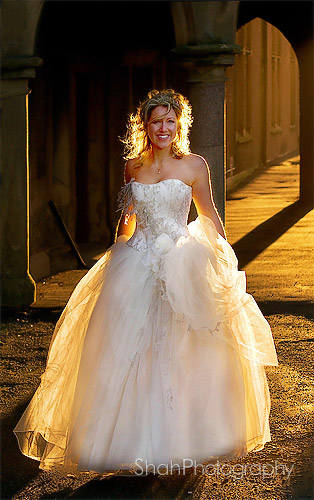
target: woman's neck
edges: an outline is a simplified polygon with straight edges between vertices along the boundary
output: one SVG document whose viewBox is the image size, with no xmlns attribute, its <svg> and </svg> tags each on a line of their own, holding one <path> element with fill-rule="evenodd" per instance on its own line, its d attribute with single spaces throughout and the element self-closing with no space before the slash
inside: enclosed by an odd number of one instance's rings
<svg viewBox="0 0 314 500">
<path fill-rule="evenodd" d="M 156 148 L 153 146 L 151 151 L 150 158 L 151 162 L 157 165 L 161 165 L 167 162 L 171 157 L 170 153 L 171 147 L 170 145 L 169 148 L 160 149 Z"/>
</svg>

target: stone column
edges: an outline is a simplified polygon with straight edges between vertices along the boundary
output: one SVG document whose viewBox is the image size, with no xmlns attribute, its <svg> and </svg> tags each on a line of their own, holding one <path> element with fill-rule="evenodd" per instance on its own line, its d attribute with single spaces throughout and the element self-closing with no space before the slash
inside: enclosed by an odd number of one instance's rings
<svg viewBox="0 0 314 500">
<path fill-rule="evenodd" d="M 3 62 L 2 67 L 5 68 L 1 85 L 1 113 L 2 117 L 1 170 L 1 286 L 2 305 L 11 307 L 30 304 L 35 300 L 36 292 L 35 282 L 29 273 L 29 173 L 28 128 L 28 77 L 34 77 L 35 69 L 30 68 L 30 56 L 23 64 L 24 68 L 19 68 L 21 63 L 20 58 L 9 58 Z M 37 65 L 42 63 L 37 61 Z"/>
<path fill-rule="evenodd" d="M 225 205 L 226 193 L 225 170 L 225 151 L 224 110 L 225 84 L 226 79 L 225 72 L 226 67 L 234 63 L 234 54 L 241 51 L 240 45 L 232 44 L 209 44 L 178 47 L 172 51 L 180 65 L 187 70 L 188 96 L 193 108 L 194 121 L 191 132 L 191 148 L 194 153 L 204 156 L 210 168 L 214 202 L 224 224 L 225 222 Z"/>
<path fill-rule="evenodd" d="M 314 206 L 314 149 L 313 145 L 314 127 L 313 110 L 314 112 L 314 97 L 313 93 L 314 83 L 314 71 L 313 67 L 314 57 L 314 43 L 313 38 L 296 47 L 296 54 L 298 59 L 300 75 L 300 201 L 305 205 L 312 207 Z"/>
</svg>

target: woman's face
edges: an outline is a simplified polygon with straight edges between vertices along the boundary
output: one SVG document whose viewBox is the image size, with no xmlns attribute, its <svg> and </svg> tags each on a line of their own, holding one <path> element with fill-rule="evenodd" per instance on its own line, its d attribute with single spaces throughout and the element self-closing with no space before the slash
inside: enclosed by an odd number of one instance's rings
<svg viewBox="0 0 314 500">
<path fill-rule="evenodd" d="M 150 116 L 149 121 L 147 128 L 147 132 L 151 142 L 155 147 L 162 149 L 169 147 L 175 138 L 177 134 L 178 125 L 177 121 L 177 117 L 175 112 L 172 107 L 169 112 L 163 118 L 159 118 L 167 112 L 167 106 L 156 106 L 153 110 Z"/>
</svg>

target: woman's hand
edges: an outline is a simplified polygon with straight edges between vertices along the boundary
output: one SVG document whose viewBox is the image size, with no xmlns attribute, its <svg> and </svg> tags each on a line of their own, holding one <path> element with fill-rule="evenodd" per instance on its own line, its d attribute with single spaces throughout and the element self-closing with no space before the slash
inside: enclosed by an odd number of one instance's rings
<svg viewBox="0 0 314 500">
<path fill-rule="evenodd" d="M 123 242 L 123 243 L 128 241 L 129 237 L 123 234 L 122 234 L 116 238 L 115 243 L 118 243 Z"/>
</svg>

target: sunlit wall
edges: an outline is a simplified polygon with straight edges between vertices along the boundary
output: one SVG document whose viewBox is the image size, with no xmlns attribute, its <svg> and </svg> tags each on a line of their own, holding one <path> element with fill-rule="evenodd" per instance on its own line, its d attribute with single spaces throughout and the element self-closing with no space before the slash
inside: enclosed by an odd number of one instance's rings
<svg viewBox="0 0 314 500">
<path fill-rule="evenodd" d="M 239 179 L 260 166 L 282 161 L 299 153 L 299 74 L 297 58 L 289 42 L 277 28 L 257 17 L 239 29 L 237 33 L 237 42 L 242 48 L 242 53 L 236 56 L 234 66 L 228 68 L 226 72 L 228 79 L 226 86 L 226 137 L 227 145 L 226 152 L 227 188 Z"/>
</svg>

